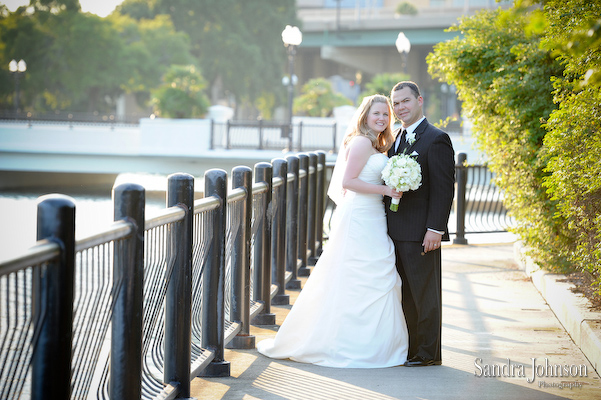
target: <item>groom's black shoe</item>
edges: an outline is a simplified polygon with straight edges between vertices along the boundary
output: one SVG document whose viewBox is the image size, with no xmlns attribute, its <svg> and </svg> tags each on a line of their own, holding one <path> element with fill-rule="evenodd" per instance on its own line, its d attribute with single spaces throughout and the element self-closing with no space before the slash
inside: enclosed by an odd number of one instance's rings
<svg viewBox="0 0 601 400">
<path fill-rule="evenodd" d="M 420 356 L 415 356 L 408 360 L 404 363 L 404 366 L 409 367 L 419 367 L 426 366 L 441 365 L 441 361 L 436 361 L 429 359 L 424 358 Z"/>
</svg>

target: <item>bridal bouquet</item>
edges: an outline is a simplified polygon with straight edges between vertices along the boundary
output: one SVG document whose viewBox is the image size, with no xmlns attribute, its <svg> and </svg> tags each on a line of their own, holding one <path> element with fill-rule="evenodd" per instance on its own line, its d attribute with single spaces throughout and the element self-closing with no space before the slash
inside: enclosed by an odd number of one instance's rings
<svg viewBox="0 0 601 400">
<path fill-rule="evenodd" d="M 391 157 L 382 171 L 381 175 L 386 185 L 399 191 L 405 192 L 411 190 L 415 190 L 420 187 L 422 178 L 421 173 L 421 168 L 418 162 L 413 158 L 406 154 L 400 154 Z M 393 197 L 390 207 L 390 211 L 397 211 L 400 199 L 394 199 Z"/>
</svg>

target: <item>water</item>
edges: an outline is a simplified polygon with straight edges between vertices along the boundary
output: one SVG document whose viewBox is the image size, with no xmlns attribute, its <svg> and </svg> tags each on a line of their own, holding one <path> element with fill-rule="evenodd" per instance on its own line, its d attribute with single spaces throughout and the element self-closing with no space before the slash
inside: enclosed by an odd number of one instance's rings
<svg viewBox="0 0 601 400">
<path fill-rule="evenodd" d="M 111 225 L 114 219 L 113 203 L 110 189 L 83 191 L 75 191 L 71 189 L 49 192 L 42 189 L 30 189 L 26 191 L 12 192 L 0 192 L 0 259 L 4 259 L 19 255 L 36 243 L 37 227 L 37 209 L 38 197 L 50 193 L 59 193 L 67 195 L 73 198 L 75 202 L 76 234 L 77 239 L 89 236 Z M 147 198 L 146 205 L 146 217 L 152 217 L 160 210 L 165 208 L 165 199 L 156 195 Z"/>
</svg>

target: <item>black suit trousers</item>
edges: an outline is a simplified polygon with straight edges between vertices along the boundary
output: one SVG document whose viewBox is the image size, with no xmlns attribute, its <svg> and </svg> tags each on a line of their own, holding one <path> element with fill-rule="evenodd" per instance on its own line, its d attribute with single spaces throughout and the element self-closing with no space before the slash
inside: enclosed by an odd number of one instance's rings
<svg viewBox="0 0 601 400">
<path fill-rule="evenodd" d="M 436 361 L 441 361 L 441 330 L 442 316 L 441 281 L 441 248 L 429 252 L 422 255 L 423 249 L 421 242 L 405 241 L 398 241 L 394 240 L 396 256 L 396 266 L 402 281 L 402 291 L 403 309 L 407 323 L 409 338 L 409 346 L 408 359 L 417 356 Z"/>
</svg>

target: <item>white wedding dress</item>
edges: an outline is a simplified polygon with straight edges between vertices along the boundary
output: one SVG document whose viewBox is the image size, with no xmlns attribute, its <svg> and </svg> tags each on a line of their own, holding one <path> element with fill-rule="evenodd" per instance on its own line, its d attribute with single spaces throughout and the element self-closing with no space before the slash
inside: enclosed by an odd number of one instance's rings
<svg viewBox="0 0 601 400">
<path fill-rule="evenodd" d="M 347 191 L 343 202 L 337 206 L 333 217 L 330 235 L 323 252 L 292 308 L 276 335 L 275 339 L 262 340 L 257 346 L 259 352 L 271 358 L 285 359 L 331 367 L 348 368 L 378 368 L 402 365 L 406 360 L 408 348 L 408 335 L 402 307 L 401 281 L 395 266 L 394 246 L 387 234 L 387 224 L 381 195 L 363 194 Z M 371 156 L 358 178 L 367 182 L 381 184 L 381 172 L 389 157 L 379 153 Z"/>
</svg>

